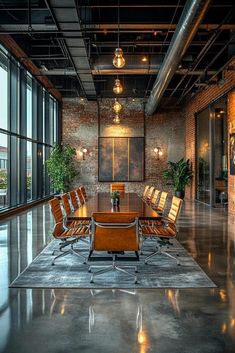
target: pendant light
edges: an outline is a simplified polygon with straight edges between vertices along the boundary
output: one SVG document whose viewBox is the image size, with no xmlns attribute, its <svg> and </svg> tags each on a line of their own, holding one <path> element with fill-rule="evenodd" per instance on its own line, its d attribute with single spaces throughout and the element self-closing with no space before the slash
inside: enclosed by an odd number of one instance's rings
<svg viewBox="0 0 235 353">
<path fill-rule="evenodd" d="M 113 88 L 113 92 L 116 94 L 121 94 L 123 91 L 123 86 L 121 84 L 120 80 L 117 78 L 115 81 L 114 87 Z"/>
<path fill-rule="evenodd" d="M 118 102 L 116 98 L 115 97 L 115 102 L 113 108 L 116 114 L 117 114 L 121 111 L 122 107 L 122 105 Z"/>
<path fill-rule="evenodd" d="M 116 114 L 113 120 L 115 124 L 119 124 L 120 122 L 120 118 L 118 114 Z"/>
<path fill-rule="evenodd" d="M 125 64 L 125 60 L 123 56 L 123 52 L 121 48 L 120 49 L 119 39 L 120 21 L 119 11 L 120 12 L 119 0 L 118 1 L 118 47 L 115 49 L 114 54 L 115 56 L 113 60 L 113 65 L 117 68 L 123 68 Z"/>
</svg>

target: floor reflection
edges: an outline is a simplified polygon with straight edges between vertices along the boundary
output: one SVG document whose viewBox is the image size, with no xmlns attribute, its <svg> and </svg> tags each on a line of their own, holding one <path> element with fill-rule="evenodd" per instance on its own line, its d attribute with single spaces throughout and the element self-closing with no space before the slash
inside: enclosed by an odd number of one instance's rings
<svg viewBox="0 0 235 353">
<path fill-rule="evenodd" d="M 53 225 L 47 205 L 38 206 L 29 211 L 0 223 L 0 353 L 10 353 L 33 352 L 73 352 L 77 351 L 88 352 L 121 352 L 125 351 L 142 353 L 151 352 L 196 352 L 230 353 L 234 351 L 235 343 L 235 271 L 234 264 L 235 242 L 235 224 L 234 217 L 228 217 L 223 210 L 213 210 L 201 205 L 185 203 L 180 223 L 180 241 L 219 288 L 202 289 L 122 290 L 103 290 L 99 289 L 85 290 L 56 290 L 8 289 L 9 283 L 20 274 L 51 239 L 50 231 Z"/>
</svg>

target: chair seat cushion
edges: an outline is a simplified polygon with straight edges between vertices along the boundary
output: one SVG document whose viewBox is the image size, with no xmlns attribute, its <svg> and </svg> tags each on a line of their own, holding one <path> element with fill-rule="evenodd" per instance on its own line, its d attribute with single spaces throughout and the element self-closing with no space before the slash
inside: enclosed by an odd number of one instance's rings
<svg viewBox="0 0 235 353">
<path fill-rule="evenodd" d="M 166 225 L 154 226 L 149 225 L 145 225 L 141 227 L 142 231 L 142 235 L 146 237 L 149 236 L 168 237 L 175 237 L 177 232 L 176 226 L 175 225 L 170 223 L 171 224 Z"/>
<path fill-rule="evenodd" d="M 73 228 L 71 227 L 71 223 L 69 226 L 72 228 L 65 229 L 62 222 L 56 224 L 53 231 L 53 235 L 57 238 L 62 238 L 77 237 L 81 237 L 88 236 L 89 234 L 89 228 L 86 226 L 80 226 Z"/>
<path fill-rule="evenodd" d="M 68 227 L 78 227 L 84 225 L 82 226 L 89 225 L 90 221 L 88 220 L 75 220 L 73 221 L 68 221 L 67 223 Z"/>
</svg>

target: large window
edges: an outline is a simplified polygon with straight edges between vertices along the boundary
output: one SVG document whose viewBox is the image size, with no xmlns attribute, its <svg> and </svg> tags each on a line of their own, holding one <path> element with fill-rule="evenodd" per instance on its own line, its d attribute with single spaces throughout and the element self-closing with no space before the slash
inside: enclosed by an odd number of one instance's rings
<svg viewBox="0 0 235 353">
<path fill-rule="evenodd" d="M 0 133 L 0 209 L 8 207 L 8 137 L 6 134 Z"/>
<path fill-rule="evenodd" d="M 8 127 L 8 74 L 7 61 L 5 56 L 0 52 L 0 96 L 1 100 L 0 109 L 0 128 L 5 129 L 9 128 Z"/>
<path fill-rule="evenodd" d="M 33 76 L 28 72 L 0 45 L 0 95 L 1 99 L 0 110 L 0 211 L 4 209 L 13 207 L 33 201 L 49 195 L 53 192 L 50 188 L 45 162 L 53 145 L 58 143 L 58 103 L 40 84 Z"/>
</svg>

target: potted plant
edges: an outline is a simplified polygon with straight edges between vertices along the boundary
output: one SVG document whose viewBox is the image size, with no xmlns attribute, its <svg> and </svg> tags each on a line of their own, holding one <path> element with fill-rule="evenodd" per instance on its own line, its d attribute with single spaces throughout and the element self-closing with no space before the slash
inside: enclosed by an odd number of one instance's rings
<svg viewBox="0 0 235 353">
<path fill-rule="evenodd" d="M 77 175 L 74 162 L 74 157 L 76 154 L 76 149 L 68 145 L 56 145 L 53 149 L 49 158 L 46 162 L 48 173 L 51 178 L 52 185 L 58 193 L 62 193 L 68 190 L 70 186 L 71 180 Z"/>
<path fill-rule="evenodd" d="M 5 170 L 0 170 L 0 189 L 2 190 L 6 190 L 7 188 L 7 171 Z"/>
<path fill-rule="evenodd" d="M 113 206 L 119 206 L 120 199 L 120 195 L 119 191 L 115 190 L 111 193 L 111 202 Z"/>
<path fill-rule="evenodd" d="M 186 160 L 183 158 L 176 162 L 168 162 L 168 169 L 164 171 L 163 172 L 163 176 L 166 181 L 167 181 L 167 185 L 172 185 L 175 193 L 175 196 L 179 197 L 183 199 L 184 198 L 185 190 L 185 186 L 190 184 L 193 174 L 190 164 L 189 160 L 190 159 Z"/>
</svg>

